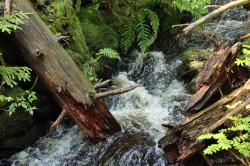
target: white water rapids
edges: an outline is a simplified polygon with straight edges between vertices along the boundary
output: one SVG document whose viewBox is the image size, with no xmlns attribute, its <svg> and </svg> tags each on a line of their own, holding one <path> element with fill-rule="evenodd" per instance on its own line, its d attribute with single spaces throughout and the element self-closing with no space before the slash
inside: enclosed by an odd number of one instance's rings
<svg viewBox="0 0 250 166">
<path fill-rule="evenodd" d="M 132 91 L 118 96 L 111 97 L 107 100 L 111 112 L 121 125 L 123 129 L 122 132 L 110 138 L 107 142 L 93 143 L 89 142 L 77 126 L 61 125 L 59 129 L 51 135 L 40 139 L 37 143 L 21 152 L 14 155 L 9 159 L 11 165 L 15 166 L 32 166 L 36 165 L 41 166 L 77 165 L 163 165 L 167 165 L 162 156 L 162 152 L 157 146 L 157 141 L 164 135 L 165 130 L 160 124 L 172 122 L 176 123 L 183 118 L 181 111 L 185 106 L 189 96 L 186 91 L 183 84 L 175 79 L 176 75 L 176 69 L 181 63 L 180 59 L 175 59 L 167 63 L 162 52 L 151 52 L 146 55 L 136 53 L 137 59 L 131 66 L 129 72 L 120 72 L 114 79 L 122 86 L 137 84 L 143 85 Z"/>
</svg>

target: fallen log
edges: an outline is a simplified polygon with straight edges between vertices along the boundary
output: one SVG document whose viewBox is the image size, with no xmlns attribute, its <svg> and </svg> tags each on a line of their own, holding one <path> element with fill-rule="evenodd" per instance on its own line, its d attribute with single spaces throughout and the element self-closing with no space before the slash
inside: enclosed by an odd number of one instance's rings
<svg viewBox="0 0 250 166">
<path fill-rule="evenodd" d="M 220 44 L 213 55 L 210 58 L 203 69 L 200 73 L 196 85 L 196 93 L 191 97 L 189 101 L 187 110 L 191 112 L 194 111 L 198 111 L 202 109 L 207 103 L 216 93 L 220 91 L 221 88 L 227 79 L 229 79 L 229 75 L 231 74 L 235 67 L 235 60 L 241 49 L 241 43 L 237 43 L 231 47 L 230 47 L 226 44 L 222 42 L 220 42 Z"/>
<path fill-rule="evenodd" d="M 250 103 L 250 79 L 244 84 L 244 86 L 231 93 L 231 94 L 223 98 L 202 111 L 192 116 L 184 121 L 178 126 L 168 130 L 166 136 L 162 138 L 159 142 L 159 146 L 163 149 L 168 160 L 173 163 L 177 161 L 185 161 L 191 158 L 194 154 L 199 153 L 206 145 L 202 142 L 197 141 L 197 137 L 202 134 L 215 131 L 217 129 L 228 121 L 228 117 L 234 115 L 239 114 L 243 114 L 245 110 L 246 105 Z M 237 106 L 233 108 L 228 108 L 227 105 L 234 105 L 237 104 Z M 174 158 L 172 157 L 177 156 Z"/>
<path fill-rule="evenodd" d="M 95 97 L 95 98 L 99 98 L 104 97 L 116 95 L 128 92 L 140 86 L 138 85 L 134 85 L 136 86 L 132 86 L 121 88 L 116 89 L 104 92 L 97 93 Z M 64 108 L 62 111 L 56 120 L 57 121 L 54 121 L 50 128 L 50 132 L 53 131 L 58 128 L 59 125 L 64 119 L 67 114 L 67 112 Z M 96 88 L 94 89 L 104 86 L 112 80 L 106 80 L 106 81 L 99 83 L 94 86 Z"/>
<path fill-rule="evenodd" d="M 236 8 L 236 7 L 245 5 L 249 3 L 250 3 L 250 0 L 235 0 L 237 1 L 233 1 L 226 4 L 222 6 L 217 9 L 213 10 L 213 11 L 201 18 L 196 21 L 185 28 L 183 30 L 184 33 L 187 34 L 195 28 L 200 25 L 204 23 L 208 20 L 219 15 L 229 9 Z"/>
<path fill-rule="evenodd" d="M 104 102 L 100 99 L 95 99 L 93 95 L 95 91 L 92 85 L 83 75 L 79 69 L 70 57 L 57 41 L 55 35 L 50 32 L 46 25 L 42 21 L 35 12 L 27 0 L 16 0 L 15 3 L 17 9 L 31 14 L 29 19 L 25 20 L 25 23 L 22 27 L 23 31 L 17 31 L 12 38 L 13 44 L 19 48 L 22 55 L 30 65 L 33 70 L 54 95 L 57 100 L 82 130 L 92 139 L 104 139 L 108 136 L 116 132 L 120 131 L 120 127 L 109 111 Z"/>
</svg>

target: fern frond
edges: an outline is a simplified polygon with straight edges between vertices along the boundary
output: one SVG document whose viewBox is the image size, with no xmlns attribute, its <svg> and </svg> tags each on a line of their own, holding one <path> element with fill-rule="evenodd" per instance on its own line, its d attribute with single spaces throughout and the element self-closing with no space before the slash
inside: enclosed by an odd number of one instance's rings
<svg viewBox="0 0 250 166">
<path fill-rule="evenodd" d="M 153 37 L 154 35 L 156 39 L 158 33 L 160 22 L 157 14 L 153 11 L 149 9 L 144 9 L 144 13 L 145 12 L 148 19 L 150 20 L 150 24 L 152 28 L 153 32 Z"/>
<path fill-rule="evenodd" d="M 4 17 L 0 17 L 0 31 L 2 32 L 6 32 L 10 34 L 13 31 L 18 29 L 22 29 L 20 27 L 20 25 L 24 24 L 24 23 L 23 19 L 28 18 L 28 13 L 23 13 L 25 12 L 21 11 L 20 12 L 13 14 L 9 16 Z"/>
<path fill-rule="evenodd" d="M 209 146 L 203 151 L 205 155 L 211 155 L 221 150 L 222 150 L 222 148 L 220 144 L 213 144 Z"/>
<path fill-rule="evenodd" d="M 120 42 L 121 47 L 125 53 L 126 53 L 133 44 L 136 38 L 135 29 L 135 25 L 131 23 L 127 25 L 124 25 L 121 36 L 121 44 Z"/>
<path fill-rule="evenodd" d="M 140 16 L 139 17 L 139 22 L 137 26 L 137 37 L 138 45 L 140 49 L 143 53 L 152 45 L 157 37 L 159 26 L 159 19 L 157 15 L 154 11 L 148 9 L 144 9 Z M 149 21 L 149 25 L 148 26 L 147 21 Z"/>
<path fill-rule="evenodd" d="M 142 52 L 144 53 L 147 49 L 153 42 L 152 38 L 153 40 L 153 38 L 152 34 L 151 34 L 149 25 L 148 25 L 144 23 L 139 23 L 137 26 L 138 34 L 137 38 L 138 44 L 139 47 Z"/>
<path fill-rule="evenodd" d="M 193 13 L 191 14 L 197 18 L 201 17 L 206 11 L 207 13 L 207 10 L 206 5 L 211 3 L 211 0 L 173 0 L 172 3 L 172 4 L 182 12 L 183 11 L 187 11 L 191 13 Z"/>
<path fill-rule="evenodd" d="M 95 54 L 99 57 L 100 57 L 104 56 L 111 59 L 119 59 L 120 61 L 120 57 L 118 52 L 112 49 L 108 48 L 102 48 L 104 49 L 100 49 L 98 53 Z"/>
<path fill-rule="evenodd" d="M 0 95 L 0 102 L 9 102 L 13 100 L 13 98 L 12 97 L 4 96 L 5 95 Z"/>
<path fill-rule="evenodd" d="M 2 77 L 2 83 L 7 85 L 11 87 L 13 87 L 17 85 L 17 81 L 24 81 L 22 82 L 30 81 L 30 79 L 31 69 L 27 67 L 12 67 L 0 66 L 0 74 Z"/>
</svg>

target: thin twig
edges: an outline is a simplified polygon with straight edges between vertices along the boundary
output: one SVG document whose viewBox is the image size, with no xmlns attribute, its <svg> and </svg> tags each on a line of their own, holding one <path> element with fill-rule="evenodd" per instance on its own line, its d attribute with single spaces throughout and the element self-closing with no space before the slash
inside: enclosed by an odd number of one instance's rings
<svg viewBox="0 0 250 166">
<path fill-rule="evenodd" d="M 30 87 L 30 91 L 34 89 L 35 85 L 36 85 L 38 80 L 38 76 L 37 76 L 31 88 Z"/>
<path fill-rule="evenodd" d="M 240 157 L 231 150 L 230 149 L 228 150 L 230 153 L 231 154 L 237 159 L 241 162 L 243 162 L 241 163 L 247 166 L 249 165 Z"/>
<path fill-rule="evenodd" d="M 198 70 L 200 68 L 193 68 L 195 69 L 191 69 L 185 72 L 179 76 L 178 75 L 178 79 L 190 72 L 195 71 L 193 70 Z"/>
<path fill-rule="evenodd" d="M 96 98 L 100 98 L 110 96 L 116 95 L 128 92 L 140 86 L 141 85 L 132 85 L 127 87 L 121 88 L 120 88 L 112 90 L 105 92 L 101 92 L 96 94 L 95 97 Z"/>
</svg>

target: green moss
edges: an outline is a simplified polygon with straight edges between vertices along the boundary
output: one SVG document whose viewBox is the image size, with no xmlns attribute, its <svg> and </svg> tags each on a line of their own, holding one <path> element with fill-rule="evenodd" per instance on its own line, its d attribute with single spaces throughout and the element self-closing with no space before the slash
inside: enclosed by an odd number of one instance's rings
<svg viewBox="0 0 250 166">
<path fill-rule="evenodd" d="M 32 116 L 31 116 L 27 113 L 23 111 L 16 111 L 12 116 L 8 116 L 10 115 L 6 112 L 1 112 L 0 117 L 0 139 L 1 139 L 19 134 L 28 130 L 32 127 L 33 121 Z"/>
<path fill-rule="evenodd" d="M 95 12 L 91 9 L 83 9 L 85 10 L 81 11 L 80 16 L 81 24 L 83 33 L 86 38 L 86 42 L 89 48 L 94 52 L 95 52 L 102 48 L 107 48 L 118 49 L 119 45 L 119 36 L 115 30 L 113 30 L 113 24 L 108 24 L 106 20 L 106 15 L 100 12 Z"/>
<path fill-rule="evenodd" d="M 77 52 L 84 56 L 87 56 L 88 54 L 88 48 L 85 41 L 85 37 L 83 33 L 81 28 L 81 24 L 78 18 L 74 9 L 71 4 L 71 1 L 69 0 L 57 0 L 51 4 L 51 8 L 55 9 L 54 10 L 55 17 L 53 23 L 52 21 L 52 26 L 58 31 L 56 32 L 60 32 L 64 34 L 68 33 L 71 37 L 72 41 L 73 44 L 70 46 L 72 50 Z"/>
<path fill-rule="evenodd" d="M 206 50 L 202 50 L 195 48 L 190 48 L 186 50 L 183 54 L 183 62 L 184 66 L 187 66 L 189 70 L 190 69 L 196 69 L 197 71 L 204 65 L 205 61 L 209 58 L 210 54 L 210 52 Z"/>
<path fill-rule="evenodd" d="M 244 41 L 243 44 L 250 45 L 250 39 L 248 39 Z"/>
<path fill-rule="evenodd" d="M 27 132 L 22 134 L 6 138 L 0 142 L 0 150 L 1 148 L 8 149 L 8 148 L 15 149 L 21 149 L 27 146 L 32 144 L 33 143 L 41 136 L 45 133 L 45 130 L 43 125 L 39 125 L 37 124 L 30 128 L 29 129 Z"/>
</svg>

